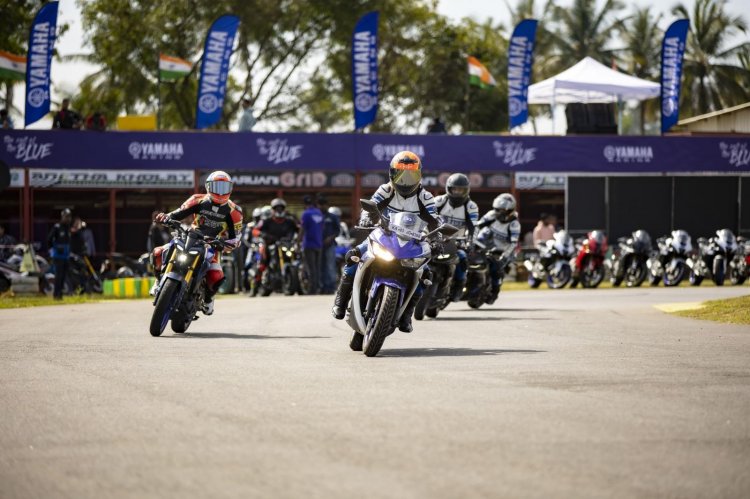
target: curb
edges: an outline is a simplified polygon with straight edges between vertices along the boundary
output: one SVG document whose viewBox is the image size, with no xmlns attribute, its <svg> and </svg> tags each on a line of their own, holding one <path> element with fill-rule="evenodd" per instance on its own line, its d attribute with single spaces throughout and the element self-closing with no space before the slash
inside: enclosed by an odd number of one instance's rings
<svg viewBox="0 0 750 499">
<path fill-rule="evenodd" d="M 660 304 L 654 305 L 654 309 L 655 308 L 663 312 L 670 313 L 692 310 L 698 310 L 706 307 L 703 302 L 681 302 L 679 303 L 674 303 Z"/>
</svg>

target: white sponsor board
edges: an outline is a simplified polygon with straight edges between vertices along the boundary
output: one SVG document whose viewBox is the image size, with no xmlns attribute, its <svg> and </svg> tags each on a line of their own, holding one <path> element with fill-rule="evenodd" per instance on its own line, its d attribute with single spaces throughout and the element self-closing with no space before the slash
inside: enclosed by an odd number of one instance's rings
<svg viewBox="0 0 750 499">
<path fill-rule="evenodd" d="M 192 170 L 165 170 L 161 171 L 141 170 L 69 170 L 47 169 L 29 169 L 29 176 L 30 186 L 36 188 L 123 188 L 148 189 L 152 188 L 167 189 L 192 189 L 194 185 L 194 174 Z"/>
<path fill-rule="evenodd" d="M 565 190 L 566 176 L 567 175 L 539 173 L 524 173 L 515 173 L 515 185 L 518 190 Z"/>
</svg>

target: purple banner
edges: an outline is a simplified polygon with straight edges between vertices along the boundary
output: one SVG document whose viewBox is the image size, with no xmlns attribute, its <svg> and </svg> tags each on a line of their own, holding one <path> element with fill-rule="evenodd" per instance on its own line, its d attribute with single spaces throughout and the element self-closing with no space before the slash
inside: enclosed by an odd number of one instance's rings
<svg viewBox="0 0 750 499">
<path fill-rule="evenodd" d="M 76 169 L 209 169 L 277 171 L 297 171 L 301 170 L 385 172 L 392 155 L 407 148 L 422 157 L 425 171 L 611 172 L 750 172 L 750 135 L 692 137 L 678 136 L 623 137 L 619 136 L 596 136 L 554 137 L 477 135 L 473 136 L 354 134 L 256 133 L 251 134 L 183 132 L 93 132 L 0 130 L 0 160 L 13 167 Z"/>
</svg>

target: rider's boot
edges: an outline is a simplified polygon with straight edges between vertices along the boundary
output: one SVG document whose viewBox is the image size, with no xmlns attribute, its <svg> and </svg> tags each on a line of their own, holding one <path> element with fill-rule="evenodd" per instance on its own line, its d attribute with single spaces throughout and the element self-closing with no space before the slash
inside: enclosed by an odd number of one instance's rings
<svg viewBox="0 0 750 499">
<path fill-rule="evenodd" d="M 461 299 L 466 282 L 466 278 L 462 280 L 454 281 L 451 288 L 451 302 L 457 302 Z"/>
<path fill-rule="evenodd" d="M 486 298 L 485 303 L 489 305 L 495 304 L 494 303 L 498 297 L 500 290 L 501 285 L 498 282 L 497 284 L 493 283 L 491 289 L 489 296 Z"/>
<path fill-rule="evenodd" d="M 340 320 L 345 317 L 346 309 L 352 293 L 354 277 L 343 273 L 338 287 L 334 301 L 334 305 L 332 309 L 332 314 L 334 318 Z"/>
<path fill-rule="evenodd" d="M 418 296 L 416 292 L 411 298 L 404 312 L 399 321 L 398 327 L 400 331 L 405 333 L 409 333 L 413 331 L 412 321 L 412 317 L 414 313 L 416 306 L 418 302 L 421 297 L 421 293 Z"/>
</svg>

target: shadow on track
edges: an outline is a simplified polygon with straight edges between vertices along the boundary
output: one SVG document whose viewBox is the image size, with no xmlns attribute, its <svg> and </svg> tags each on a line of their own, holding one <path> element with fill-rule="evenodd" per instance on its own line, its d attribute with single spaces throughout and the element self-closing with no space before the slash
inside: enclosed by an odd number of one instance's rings
<svg viewBox="0 0 750 499">
<path fill-rule="evenodd" d="M 447 309 L 447 311 L 452 312 L 474 313 L 483 312 L 501 313 L 506 312 L 567 312 L 573 310 L 565 310 L 542 308 L 483 308 L 477 309 L 466 308 L 462 309 Z"/>
<path fill-rule="evenodd" d="M 533 321 L 538 321 L 555 320 L 551 318 L 531 317 L 465 317 L 467 316 L 459 317 L 450 317 L 440 316 L 433 320 L 438 321 L 462 321 L 466 322 L 479 321 L 512 321 L 516 320 Z M 432 319 L 424 319 L 428 321 Z"/>
<path fill-rule="evenodd" d="M 491 349 L 452 348 L 451 348 L 407 348 L 403 349 L 389 349 L 381 351 L 378 356 L 381 357 L 443 357 L 466 356 L 490 356 L 508 354 L 527 354 L 544 353 L 547 351 L 535 350 L 513 350 Z"/>
<path fill-rule="evenodd" d="M 181 334 L 176 334 L 168 336 L 163 336 L 163 338 L 178 338 L 182 337 L 189 338 L 218 339 L 245 339 L 258 340 L 281 339 L 321 339 L 332 338 L 329 336 L 280 336 L 264 335 L 250 334 L 246 335 L 231 333 L 196 332 L 188 332 Z"/>
</svg>

